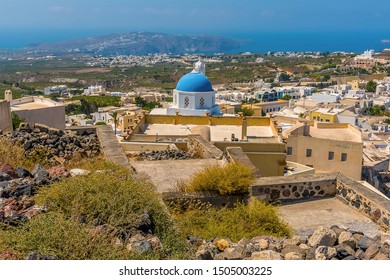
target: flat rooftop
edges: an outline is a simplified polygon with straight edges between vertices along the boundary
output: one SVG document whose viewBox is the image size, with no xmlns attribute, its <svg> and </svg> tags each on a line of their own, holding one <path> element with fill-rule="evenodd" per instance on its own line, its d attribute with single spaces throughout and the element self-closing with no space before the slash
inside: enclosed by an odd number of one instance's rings
<svg viewBox="0 0 390 280">
<path fill-rule="evenodd" d="M 172 160 L 150 161 L 138 161 L 131 158 L 130 157 L 129 161 L 131 165 L 136 169 L 137 173 L 142 174 L 151 180 L 156 187 L 157 187 L 157 191 L 161 193 L 174 190 L 178 182 L 190 179 L 192 175 L 196 172 L 200 171 L 208 165 L 214 165 L 223 164 L 222 162 L 216 159 L 202 159 L 180 160 Z"/>
<path fill-rule="evenodd" d="M 195 134 L 191 131 L 196 127 L 208 127 L 210 130 L 210 141 L 224 141 L 225 139 L 230 140 L 233 133 L 237 139 L 241 139 L 242 133 L 242 127 L 238 125 L 215 125 L 209 126 L 187 125 L 177 124 L 179 125 L 167 124 L 146 124 L 143 128 L 143 132 L 148 135 L 184 135 Z M 274 136 L 271 127 L 267 126 L 248 126 L 247 130 L 247 134 L 248 138 L 273 138 Z"/>
<path fill-rule="evenodd" d="M 47 108 L 61 106 L 65 106 L 62 104 L 58 103 L 46 98 L 34 97 L 23 97 L 25 98 L 18 99 L 11 101 L 11 110 L 14 111 L 29 110 Z"/>
<path fill-rule="evenodd" d="M 45 108 L 53 107 L 49 105 L 42 103 L 32 102 L 30 103 L 25 103 L 16 105 L 12 105 L 12 109 L 13 111 L 24 110 L 38 109 Z"/>
<path fill-rule="evenodd" d="M 361 136 L 356 133 L 354 133 L 351 129 L 347 128 L 318 128 L 311 126 L 310 129 L 310 135 L 313 137 L 332 140 L 347 141 L 357 142 L 362 143 L 362 139 Z"/>
</svg>

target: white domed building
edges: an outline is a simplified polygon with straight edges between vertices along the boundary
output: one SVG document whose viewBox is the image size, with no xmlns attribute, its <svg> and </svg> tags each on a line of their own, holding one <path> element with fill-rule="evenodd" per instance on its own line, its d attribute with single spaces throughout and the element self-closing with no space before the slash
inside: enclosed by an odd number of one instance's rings
<svg viewBox="0 0 390 280">
<path fill-rule="evenodd" d="M 205 75 L 205 64 L 199 60 L 195 65 L 193 71 L 183 76 L 178 82 L 176 87 L 173 91 L 173 105 L 167 109 L 165 114 L 172 115 L 178 114 L 181 115 L 200 116 L 211 115 L 222 115 L 220 111 L 220 106 L 215 103 L 216 95 L 211 83 Z M 159 114 L 164 113 L 160 110 L 153 113 L 154 109 L 150 114 Z"/>
</svg>

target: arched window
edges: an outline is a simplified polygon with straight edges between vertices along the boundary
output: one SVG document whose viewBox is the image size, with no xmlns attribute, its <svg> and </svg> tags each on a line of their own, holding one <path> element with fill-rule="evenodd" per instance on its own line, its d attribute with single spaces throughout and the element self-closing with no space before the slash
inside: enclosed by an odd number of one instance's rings
<svg viewBox="0 0 390 280">
<path fill-rule="evenodd" d="M 200 107 L 203 108 L 205 104 L 205 101 L 203 97 L 201 97 L 200 100 Z"/>
<path fill-rule="evenodd" d="M 185 97 L 184 103 L 184 107 L 187 108 L 189 107 L 189 98 L 187 97 Z"/>
</svg>

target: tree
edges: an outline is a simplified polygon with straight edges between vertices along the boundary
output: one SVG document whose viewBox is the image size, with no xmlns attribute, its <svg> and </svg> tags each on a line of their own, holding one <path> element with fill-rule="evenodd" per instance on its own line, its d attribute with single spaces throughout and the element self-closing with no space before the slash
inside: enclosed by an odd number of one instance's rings
<svg viewBox="0 0 390 280">
<path fill-rule="evenodd" d="M 366 91 L 370 92 L 374 92 L 376 91 L 377 83 L 371 80 L 366 84 Z"/>
<path fill-rule="evenodd" d="M 291 99 L 292 99 L 291 95 L 285 94 L 287 95 L 285 95 L 280 99 L 284 100 L 288 100 L 287 101 Z"/>
<path fill-rule="evenodd" d="M 386 112 L 385 106 L 374 105 L 373 107 L 367 109 L 369 115 L 376 116 L 383 116 Z"/>
<path fill-rule="evenodd" d="M 242 112 L 242 115 L 245 116 L 253 116 L 254 114 L 254 110 L 252 108 L 246 107 L 244 107 L 241 109 L 236 110 L 236 113 L 241 112 Z"/>
<path fill-rule="evenodd" d="M 118 117 L 118 113 L 116 112 L 111 113 L 113 114 L 109 114 L 113 117 L 114 121 L 114 132 L 116 136 L 117 132 L 116 134 L 117 129 Z"/>
<path fill-rule="evenodd" d="M 287 72 L 282 72 L 279 76 L 279 81 L 289 81 L 291 77 L 291 76 L 286 73 Z"/>
</svg>

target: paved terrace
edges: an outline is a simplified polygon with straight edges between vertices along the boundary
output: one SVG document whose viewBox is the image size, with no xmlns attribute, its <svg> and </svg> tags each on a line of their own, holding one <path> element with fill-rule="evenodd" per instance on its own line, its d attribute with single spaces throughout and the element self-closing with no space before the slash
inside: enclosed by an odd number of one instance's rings
<svg viewBox="0 0 390 280">
<path fill-rule="evenodd" d="M 177 184 L 178 181 L 185 181 L 191 178 L 191 177 L 195 172 L 199 171 L 208 165 L 212 165 L 219 164 L 220 160 L 214 159 L 202 159 L 180 160 L 173 160 L 151 161 L 138 161 L 130 158 L 130 164 L 136 169 L 137 173 L 142 173 L 149 177 L 156 187 L 158 192 L 168 192 L 173 190 Z"/>
<path fill-rule="evenodd" d="M 349 229 L 362 232 L 368 236 L 373 237 L 381 230 L 380 226 L 376 224 L 360 212 L 348 206 L 338 199 L 336 198 L 323 198 L 321 199 L 303 200 L 293 203 L 286 203 L 279 207 L 279 212 L 285 221 L 299 234 L 311 234 L 318 226 L 330 227 L 335 224 L 341 228 Z"/>
</svg>

